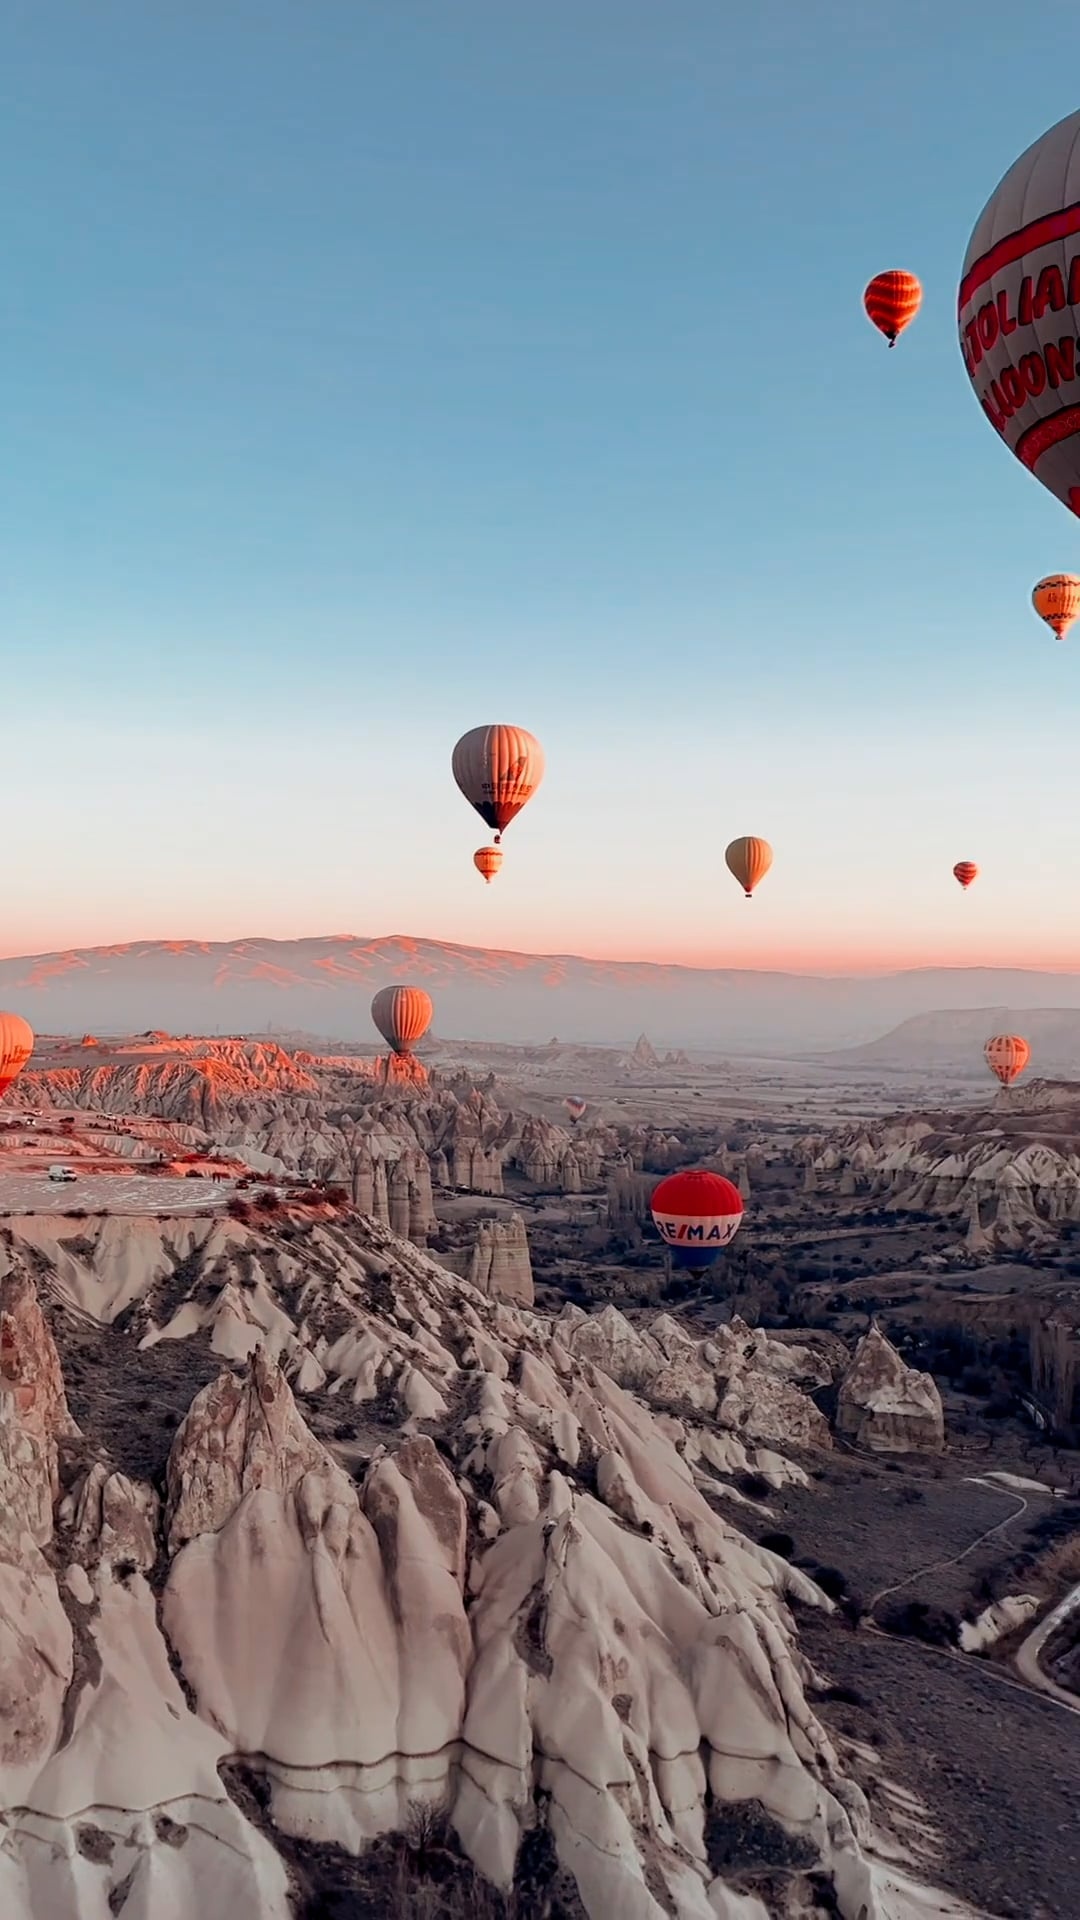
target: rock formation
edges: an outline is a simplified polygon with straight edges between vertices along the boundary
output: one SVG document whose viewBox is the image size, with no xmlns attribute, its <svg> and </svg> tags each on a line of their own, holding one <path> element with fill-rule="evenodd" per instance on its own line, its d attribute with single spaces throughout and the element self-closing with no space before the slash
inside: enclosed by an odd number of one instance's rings
<svg viewBox="0 0 1080 1920">
<path fill-rule="evenodd" d="M 515 1213 L 509 1220 L 481 1220 L 478 1225 L 468 1276 L 470 1283 L 486 1296 L 531 1308 L 534 1298 L 533 1279 L 526 1227 L 521 1217 Z"/>
<path fill-rule="evenodd" d="M 904 1115 L 875 1125 L 864 1122 L 828 1135 L 807 1136 L 796 1144 L 796 1160 L 804 1166 L 807 1191 L 833 1174 L 839 1193 L 865 1194 L 872 1203 L 897 1211 L 918 1210 L 967 1220 L 965 1246 L 973 1254 L 1045 1248 L 1056 1242 L 1062 1221 L 1080 1221 L 1080 1083 L 1038 1082 L 1008 1090 L 1009 1100 L 957 1113 Z"/>
<path fill-rule="evenodd" d="M 235 1920 L 288 1920 L 290 1887 L 278 1845 L 324 1842 L 353 1854 L 409 1823 L 417 1804 L 445 1809 L 460 1844 L 496 1888 L 512 1887 L 524 1833 L 539 1828 L 592 1920 L 620 1912 L 639 1920 L 764 1920 L 752 1878 L 731 1889 L 709 1866 L 705 1830 L 709 1804 L 752 1799 L 799 1844 L 802 1864 L 784 1874 L 793 1912 L 827 1899 L 843 1920 L 890 1920 L 902 1911 L 891 1869 L 875 1858 L 866 1808 L 808 1703 L 789 1603 L 829 1608 L 807 1575 L 744 1538 L 714 1504 L 729 1475 L 751 1467 L 775 1486 L 802 1474 L 781 1452 L 788 1434 L 819 1442 L 803 1386 L 820 1377 L 821 1357 L 735 1323 L 700 1341 L 665 1314 L 638 1328 L 613 1311 L 547 1318 L 491 1300 L 376 1223 L 351 1216 L 263 1230 L 232 1221 L 179 1224 L 103 1221 L 114 1233 L 60 1249 L 64 1220 L 31 1221 L 2 1246 L 4 1391 L 0 1399 L 0 1787 L 2 1912 L 70 1920 L 112 1913 L 227 1913 Z M 132 1423 L 113 1443 L 145 1464 L 127 1471 L 72 1433 L 57 1356 L 28 1273 L 45 1275 L 56 1326 L 77 1353 L 86 1328 L 128 1309 L 115 1351 L 176 1385 L 175 1342 L 188 1340 L 196 1393 L 171 1436 L 126 1396 Z M 743 1412 L 752 1406 L 772 1445 L 758 1447 Z M 729 1427 L 724 1403 L 741 1381 L 740 1407 Z M 164 1504 L 143 1474 L 164 1475 Z"/>
<path fill-rule="evenodd" d="M 909 1368 L 875 1323 L 861 1339 L 840 1385 L 836 1417 L 836 1431 L 871 1452 L 941 1452 L 945 1443 L 943 1410 L 940 1394 L 932 1376 Z"/>
</svg>

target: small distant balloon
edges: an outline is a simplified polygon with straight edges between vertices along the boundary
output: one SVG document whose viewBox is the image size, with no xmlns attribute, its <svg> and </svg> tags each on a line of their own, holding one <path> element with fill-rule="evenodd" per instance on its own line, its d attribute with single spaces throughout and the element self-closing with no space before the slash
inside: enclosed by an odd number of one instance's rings
<svg viewBox="0 0 1080 1920">
<path fill-rule="evenodd" d="M 474 866 L 483 878 L 486 884 L 490 884 L 502 866 L 504 856 L 500 848 L 492 845 L 479 848 L 473 855 Z"/>
<path fill-rule="evenodd" d="M 773 851 L 768 842 L 755 836 L 744 836 L 731 842 L 725 852 L 725 861 L 730 871 L 743 888 L 747 898 L 751 898 L 754 890 L 769 871 L 773 862 Z"/>
<path fill-rule="evenodd" d="M 34 1033 L 28 1022 L 19 1015 L 9 1012 L 0 1012 L 0 1099 L 10 1089 L 31 1057 L 35 1040 Z"/>
<path fill-rule="evenodd" d="M 433 1017 L 433 1004 L 428 994 L 418 987 L 407 985 L 393 985 L 384 988 L 375 994 L 371 1004 L 371 1017 L 379 1033 L 397 1056 L 409 1054 L 429 1028 Z"/>
<path fill-rule="evenodd" d="M 706 1268 L 733 1239 L 742 1223 L 743 1201 L 736 1187 L 724 1177 L 709 1170 L 690 1170 L 669 1175 L 659 1182 L 651 1197 L 651 1213 L 657 1229 L 677 1264 L 693 1268 Z"/>
<path fill-rule="evenodd" d="M 545 766 L 543 751 L 537 739 L 525 729 L 507 724 L 480 726 L 463 735 L 453 750 L 452 772 L 459 789 L 494 834 L 497 846 L 504 830 L 528 802 L 542 782 Z"/>
<path fill-rule="evenodd" d="M 960 861 L 953 867 L 953 875 L 963 889 L 967 890 L 978 876 L 979 872 L 978 866 L 973 861 Z"/>
<path fill-rule="evenodd" d="M 987 1064 L 1003 1086 L 1009 1087 L 1024 1070 L 1030 1058 L 1031 1050 L 1028 1042 L 1019 1035 L 997 1035 L 987 1041 L 984 1051 Z"/>
<path fill-rule="evenodd" d="M 581 1097 L 569 1096 L 564 1100 L 564 1105 L 572 1120 L 576 1125 L 588 1110 L 588 1102 Z"/>
<path fill-rule="evenodd" d="M 892 348 L 900 334 L 911 324 L 920 309 L 922 298 L 922 287 L 917 277 L 907 271 L 891 270 L 875 275 L 864 290 L 863 301 L 866 312 L 873 325 L 883 334 Z"/>
<path fill-rule="evenodd" d="M 1057 574 L 1046 577 L 1038 582 L 1032 593 L 1032 603 L 1037 614 L 1051 629 L 1059 640 L 1063 640 L 1080 613 L 1080 577 L 1072 574 Z"/>
</svg>

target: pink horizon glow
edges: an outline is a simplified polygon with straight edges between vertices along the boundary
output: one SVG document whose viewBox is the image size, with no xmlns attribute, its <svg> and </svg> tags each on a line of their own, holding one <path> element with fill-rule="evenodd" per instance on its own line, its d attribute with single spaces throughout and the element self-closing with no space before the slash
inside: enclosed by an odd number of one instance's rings
<svg viewBox="0 0 1080 1920">
<path fill-rule="evenodd" d="M 757 939 L 694 944 L 656 939 L 566 938 L 528 938 L 530 930 L 489 932 L 470 915 L 465 924 L 433 925 L 421 932 L 392 922 L 367 927 L 359 923 L 351 934 L 309 926 L 250 924 L 240 931 L 235 922 L 182 934 L 175 928 L 141 928 L 137 933 L 90 927 L 40 929 L 21 938 L 9 932 L 0 946 L 0 959 L 28 959 L 89 949 L 125 949 L 133 946 L 174 944 L 194 948 L 203 943 L 231 945 L 244 940 L 297 941 L 353 937 L 365 941 L 398 937 L 499 951 L 573 956 L 600 961 L 831 976 L 870 976 L 917 969 L 1019 969 L 1068 974 L 1080 974 L 1080 960 L 1075 943 L 1053 947 L 1018 936 L 987 951 L 987 943 L 976 938 L 931 943 L 923 939 L 881 947 L 853 940 L 849 945 L 807 941 L 795 947 L 781 940 Z"/>
</svg>

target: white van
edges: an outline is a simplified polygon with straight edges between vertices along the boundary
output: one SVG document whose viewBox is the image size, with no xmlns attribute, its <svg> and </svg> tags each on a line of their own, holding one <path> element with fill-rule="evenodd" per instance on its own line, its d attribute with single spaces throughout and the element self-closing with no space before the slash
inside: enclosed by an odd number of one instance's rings
<svg viewBox="0 0 1080 1920">
<path fill-rule="evenodd" d="M 71 1167 L 58 1164 L 51 1166 L 48 1170 L 48 1177 L 51 1181 L 62 1182 L 71 1182 L 76 1181 L 77 1175 Z"/>
</svg>

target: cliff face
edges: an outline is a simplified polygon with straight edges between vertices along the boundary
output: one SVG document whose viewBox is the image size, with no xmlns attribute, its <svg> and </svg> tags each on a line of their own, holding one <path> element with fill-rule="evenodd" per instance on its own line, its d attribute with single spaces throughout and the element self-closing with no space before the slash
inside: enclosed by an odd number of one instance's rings
<svg viewBox="0 0 1080 1920">
<path fill-rule="evenodd" d="M 931 1376 L 908 1367 L 894 1347 L 877 1327 L 873 1325 L 861 1340 L 840 1384 L 836 1417 L 836 1430 L 870 1452 L 941 1452 L 945 1444 L 944 1417 L 940 1393 Z"/>
<path fill-rule="evenodd" d="M 468 1277 L 471 1284 L 488 1297 L 524 1306 L 532 1306 L 534 1297 L 533 1279 L 526 1227 L 520 1216 L 515 1214 L 509 1221 L 484 1220 L 479 1222 Z"/>
<path fill-rule="evenodd" d="M 799 1867 L 785 1867 L 785 1897 L 808 1913 L 824 1899 L 848 1920 L 887 1920 L 900 1910 L 888 1868 L 870 1858 L 865 1807 L 808 1704 L 789 1600 L 830 1606 L 806 1575 L 748 1541 L 716 1512 L 702 1488 L 750 1465 L 779 1481 L 802 1471 L 726 1426 L 716 1404 L 737 1377 L 769 1384 L 777 1419 L 815 1358 L 735 1324 L 718 1342 L 696 1342 L 665 1315 L 639 1330 L 614 1313 L 549 1320 L 493 1302 L 375 1224 L 324 1219 L 283 1237 L 222 1221 L 177 1264 L 169 1222 L 128 1222 L 126 1241 L 60 1248 L 36 1220 L 4 1247 L 0 1413 L 0 1815 L 3 1912 L 68 1920 L 119 1912 L 287 1920 L 292 1908 L 284 1858 L 320 1842 L 354 1855 L 415 1819 L 417 1805 L 445 1809 L 458 1843 L 496 1890 L 513 1887 L 523 1834 L 539 1830 L 588 1916 L 763 1917 L 766 1908 L 709 1867 L 704 1825 L 711 1802 L 753 1800 L 799 1844 Z M 136 1343 L 142 1378 L 157 1370 L 169 1407 L 186 1372 L 205 1379 L 170 1433 L 129 1388 Z M 28 1275 L 40 1271 L 78 1372 L 82 1437 L 72 1428 L 57 1351 Z M 95 1324 L 102 1363 L 91 1376 L 78 1359 Z M 90 1438 L 111 1420 L 110 1454 Z M 124 1333 L 105 1322 L 125 1299 Z"/>
<path fill-rule="evenodd" d="M 969 1250 L 990 1252 L 1048 1247 L 1057 1240 L 1061 1222 L 1080 1221 L 1080 1084 L 1038 1082 L 1004 1091 L 984 1108 L 955 1114 L 913 1114 L 879 1125 L 864 1123 L 826 1135 L 806 1136 L 795 1150 L 815 1184 L 831 1176 L 846 1193 L 899 1211 L 911 1209 L 961 1217 L 967 1229 Z"/>
</svg>

